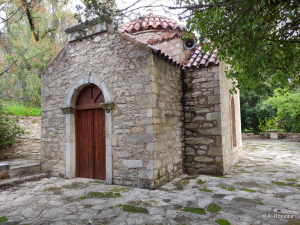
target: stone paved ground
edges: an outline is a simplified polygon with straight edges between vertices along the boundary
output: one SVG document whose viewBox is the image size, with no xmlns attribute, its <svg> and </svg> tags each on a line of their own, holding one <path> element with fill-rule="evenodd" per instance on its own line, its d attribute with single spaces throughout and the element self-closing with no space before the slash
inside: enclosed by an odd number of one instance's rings
<svg viewBox="0 0 300 225">
<path fill-rule="evenodd" d="M 178 178 L 156 190 L 149 190 L 111 185 L 105 185 L 100 181 L 80 178 L 72 179 L 64 179 L 55 177 L 38 181 L 28 182 L 11 188 L 0 191 L 0 225 L 9 224 L 57 224 L 61 225 L 68 224 L 112 224 L 120 225 L 124 224 L 194 224 L 211 225 L 219 223 L 225 225 L 227 220 L 233 225 L 264 224 L 293 225 L 300 224 L 300 143 L 294 142 L 263 140 L 243 140 L 244 152 L 243 160 L 225 177 L 217 177 L 202 175 L 196 177 L 184 175 Z M 277 218 L 282 216 L 291 218 Z"/>
</svg>

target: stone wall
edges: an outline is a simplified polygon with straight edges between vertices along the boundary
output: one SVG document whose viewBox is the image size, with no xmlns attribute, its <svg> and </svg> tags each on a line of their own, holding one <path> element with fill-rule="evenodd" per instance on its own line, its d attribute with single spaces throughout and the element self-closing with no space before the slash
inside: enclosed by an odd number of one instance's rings
<svg viewBox="0 0 300 225">
<path fill-rule="evenodd" d="M 219 70 L 219 66 L 215 66 L 211 67 L 207 67 L 202 69 L 187 70 L 184 78 L 185 92 L 184 98 L 185 124 L 185 153 L 186 159 L 185 168 L 188 173 L 223 174 L 223 162 L 221 146 L 222 142 L 220 98 Z"/>
<path fill-rule="evenodd" d="M 239 92 L 237 89 L 237 94 L 230 94 L 229 90 L 232 89 L 232 80 L 226 79 L 225 68 L 225 64 L 220 61 L 219 66 L 220 91 L 221 109 L 221 118 L 222 122 L 221 126 L 222 138 L 222 143 L 220 143 L 222 147 L 223 157 L 223 161 L 224 173 L 228 172 L 242 157 L 242 147 L 241 130 L 240 103 Z M 232 102 L 233 100 L 234 104 L 235 123 L 232 120 L 232 113 L 231 106 Z M 233 129 L 234 123 L 235 125 L 236 134 L 234 138 L 233 132 L 232 128 Z M 233 143 L 233 138 L 237 139 L 236 140 L 236 147 Z"/>
<path fill-rule="evenodd" d="M 69 89 L 75 81 L 91 80 L 91 76 L 100 78 L 107 86 L 115 103 L 115 109 L 111 111 L 111 138 L 107 143 L 111 143 L 112 161 L 112 183 L 116 184 L 149 188 L 154 188 L 153 157 L 153 142 L 158 136 L 153 136 L 153 120 L 152 116 L 153 100 L 151 94 L 155 95 L 157 91 L 154 82 L 151 77 L 151 66 L 152 52 L 144 45 L 140 45 L 112 30 L 100 33 L 80 41 L 71 42 L 64 48 L 50 65 L 42 76 L 42 135 L 43 169 L 62 176 L 66 175 L 66 131 L 66 122 L 71 114 L 64 114 L 60 108 L 65 105 L 65 100 Z M 177 137 L 176 143 L 167 142 L 165 149 L 171 147 L 180 155 L 180 141 Z M 165 168 L 169 170 L 172 176 L 176 174 L 176 170 L 180 171 L 180 161 L 176 161 L 176 168 L 167 168 L 167 164 L 162 163 L 161 170 Z M 181 124 L 171 124 L 164 133 L 174 128 L 176 136 L 180 136 Z M 178 71 L 174 73 L 174 68 L 170 65 L 170 75 L 178 80 Z M 178 98 L 172 102 L 172 109 L 178 107 Z M 70 134 L 75 131 L 74 125 L 70 129 Z M 161 79 L 161 83 L 172 79 L 168 76 L 168 80 Z M 74 93 L 86 84 L 82 83 Z M 169 92 L 175 88 L 174 84 L 171 85 Z M 166 92 L 161 92 L 162 96 L 167 97 Z M 70 144 L 71 152 L 76 150 Z M 170 117 L 167 124 L 174 120 Z M 176 117 L 181 116 L 176 111 Z M 156 75 L 163 77 L 162 73 Z M 164 71 L 169 70 L 164 67 Z M 179 97 L 177 92 L 176 98 Z"/>
<path fill-rule="evenodd" d="M 183 164 L 184 160 L 183 151 L 184 144 L 183 133 L 183 114 L 182 99 L 183 95 L 182 88 L 182 78 L 180 69 L 168 64 L 163 60 L 153 55 L 152 70 L 151 68 L 152 76 L 152 103 L 153 107 L 152 111 L 153 119 L 153 129 L 154 141 L 153 145 L 154 157 L 154 186 L 157 187 L 169 181 L 178 175 L 183 172 Z"/>
<path fill-rule="evenodd" d="M 0 158 L 6 158 L 24 156 L 29 156 L 40 159 L 41 155 L 41 117 L 31 117 L 19 116 L 18 119 L 17 125 L 18 125 L 24 128 L 27 133 L 20 137 L 15 140 L 15 143 L 9 151 L 7 151 L 0 153 Z"/>
<path fill-rule="evenodd" d="M 242 138 L 245 139 L 270 139 L 270 132 L 260 132 L 259 134 L 249 133 L 242 133 Z M 297 134 L 286 132 L 278 132 L 278 139 L 285 139 L 293 141 L 300 142 L 300 133 L 295 133 Z"/>
</svg>

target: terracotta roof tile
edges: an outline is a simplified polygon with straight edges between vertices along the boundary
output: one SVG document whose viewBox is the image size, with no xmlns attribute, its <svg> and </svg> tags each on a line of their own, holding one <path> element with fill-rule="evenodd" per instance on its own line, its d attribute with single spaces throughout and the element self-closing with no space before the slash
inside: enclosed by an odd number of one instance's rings
<svg viewBox="0 0 300 225">
<path fill-rule="evenodd" d="M 211 64 L 216 64 L 216 66 L 219 62 L 219 60 L 217 58 L 218 53 L 216 49 L 212 52 L 206 52 L 205 54 L 201 51 L 201 47 L 198 47 L 194 53 L 190 54 L 190 58 L 189 56 L 185 63 L 184 62 L 183 68 L 190 68 L 194 67 L 198 68 L 202 66 L 207 66 Z"/>
<path fill-rule="evenodd" d="M 144 30 L 158 29 L 169 30 L 173 30 L 177 29 L 181 31 L 183 31 L 183 30 L 182 26 L 178 24 L 174 21 L 163 16 L 159 15 L 154 15 L 150 12 L 149 14 L 130 22 L 123 27 L 122 30 L 129 33 L 133 33 Z"/>
</svg>

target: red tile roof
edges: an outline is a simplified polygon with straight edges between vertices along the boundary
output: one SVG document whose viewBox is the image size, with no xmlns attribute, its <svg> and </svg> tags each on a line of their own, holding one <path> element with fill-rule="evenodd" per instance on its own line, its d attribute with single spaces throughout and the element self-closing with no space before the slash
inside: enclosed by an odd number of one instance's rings
<svg viewBox="0 0 300 225">
<path fill-rule="evenodd" d="M 149 44 L 154 45 L 158 43 L 162 43 L 162 42 L 171 40 L 176 37 L 180 37 L 184 34 L 183 33 L 181 30 L 180 32 L 178 32 L 168 35 L 155 39 L 151 39 L 147 41 Z"/>
<path fill-rule="evenodd" d="M 213 52 L 208 52 L 204 53 L 201 49 L 201 47 L 198 47 L 194 53 L 190 54 L 190 57 L 188 57 L 188 60 L 184 63 L 183 68 L 198 68 L 204 65 L 205 66 L 207 66 L 211 64 L 216 64 L 216 66 L 219 62 L 219 60 L 217 58 L 218 53 L 217 50 L 211 51 Z"/>
<path fill-rule="evenodd" d="M 126 32 L 129 33 L 134 33 L 139 31 L 148 30 L 154 30 L 152 29 L 159 30 L 175 30 L 177 29 L 183 31 L 183 30 L 182 26 L 178 24 L 174 21 L 170 19 L 163 16 L 158 15 L 154 15 L 150 12 L 149 14 L 130 22 L 126 25 L 121 30 Z"/>
</svg>

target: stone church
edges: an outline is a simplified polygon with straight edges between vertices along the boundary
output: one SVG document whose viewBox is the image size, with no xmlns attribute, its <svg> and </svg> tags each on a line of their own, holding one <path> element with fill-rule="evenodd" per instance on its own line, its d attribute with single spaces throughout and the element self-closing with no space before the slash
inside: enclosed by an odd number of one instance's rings
<svg viewBox="0 0 300 225">
<path fill-rule="evenodd" d="M 92 22 L 88 25 L 78 25 L 64 30 L 68 35 L 68 42 L 65 46 L 46 68 L 42 76 L 42 169 L 57 176 L 72 177 L 81 177 L 106 180 L 108 183 L 145 188 L 156 188 L 183 173 L 224 175 L 240 160 L 242 153 L 239 94 L 229 94 L 233 82 L 227 79 L 224 72 L 225 64 L 218 60 L 217 51 L 203 52 L 200 46 L 182 40 L 183 28 L 171 19 L 151 13 L 129 23 L 120 30 L 115 31 L 110 24 Z M 78 39 L 81 30 L 85 30 L 85 37 Z"/>
</svg>

